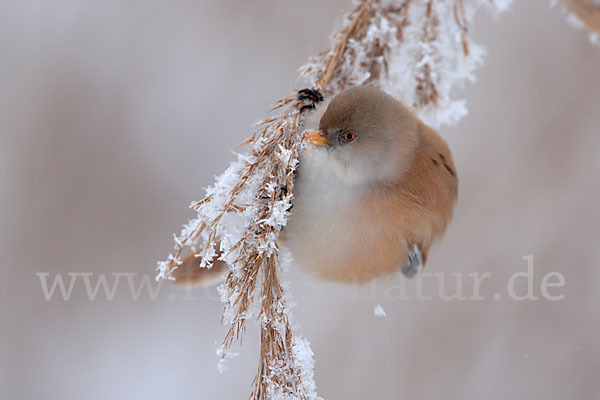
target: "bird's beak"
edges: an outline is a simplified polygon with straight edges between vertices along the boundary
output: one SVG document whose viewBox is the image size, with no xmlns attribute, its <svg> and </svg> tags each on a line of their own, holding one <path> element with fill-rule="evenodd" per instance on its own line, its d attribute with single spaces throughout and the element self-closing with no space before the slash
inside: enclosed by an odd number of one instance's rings
<svg viewBox="0 0 600 400">
<path fill-rule="evenodd" d="M 317 130 L 311 133 L 305 135 L 302 141 L 303 142 L 307 142 L 314 145 L 321 146 L 327 145 L 328 142 L 326 137 L 324 136 L 322 131 Z"/>
</svg>

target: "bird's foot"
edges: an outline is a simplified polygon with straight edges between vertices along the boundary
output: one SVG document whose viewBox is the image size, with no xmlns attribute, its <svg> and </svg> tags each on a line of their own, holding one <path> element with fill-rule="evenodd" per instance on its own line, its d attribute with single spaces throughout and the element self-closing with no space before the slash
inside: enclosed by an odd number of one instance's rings
<svg viewBox="0 0 600 400">
<path fill-rule="evenodd" d="M 281 187 L 281 190 L 280 195 L 277 200 L 281 200 L 288 195 L 288 192 L 287 187 Z M 271 199 L 270 198 L 269 196 L 264 196 L 260 198 L 262 199 L 261 200 L 265 202 Z M 292 204 L 285 210 L 289 212 L 293 207 L 293 204 Z"/>
<path fill-rule="evenodd" d="M 411 252 L 408 257 L 408 258 L 403 266 L 402 271 L 403 275 L 408 278 L 412 278 L 413 277 L 422 270 L 423 266 L 423 256 L 421 251 L 418 246 L 419 245 L 414 244 Z"/>
<path fill-rule="evenodd" d="M 297 99 L 301 101 L 307 100 L 311 102 L 300 107 L 302 112 L 306 109 L 311 110 L 316 108 L 316 104 L 324 100 L 323 95 L 319 91 L 315 89 L 306 88 L 298 91 L 298 95 Z"/>
<path fill-rule="evenodd" d="M 315 89 L 306 88 L 298 91 L 298 100 L 307 100 L 307 99 L 312 101 L 315 103 L 317 103 L 324 100 L 323 96 L 319 91 Z"/>
</svg>

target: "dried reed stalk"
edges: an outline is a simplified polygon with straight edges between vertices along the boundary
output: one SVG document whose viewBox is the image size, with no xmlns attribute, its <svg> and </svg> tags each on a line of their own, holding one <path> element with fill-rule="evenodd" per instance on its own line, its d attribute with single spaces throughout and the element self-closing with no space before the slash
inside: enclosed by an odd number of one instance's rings
<svg viewBox="0 0 600 400">
<path fill-rule="evenodd" d="M 230 266 L 230 270 L 220 292 L 225 305 L 222 322 L 230 325 L 219 354 L 223 363 L 236 339 L 241 342 L 248 319 L 255 317 L 260 321 L 260 354 L 258 371 L 254 380 L 250 399 L 317 399 L 312 369 L 312 353 L 306 340 L 294 332 L 289 310 L 288 294 L 280 276 L 290 262 L 290 256 L 278 245 L 277 238 L 286 222 L 294 187 L 294 178 L 302 136 L 300 129 L 308 100 L 298 100 L 295 94 L 278 101 L 271 111 L 279 113 L 260 122 L 258 130 L 242 144 L 251 146 L 249 154 L 239 154 L 238 158 L 208 191 L 206 197 L 191 206 L 199 215 L 184 226 L 167 260 L 158 264 L 158 278 L 169 278 L 172 271 L 180 264 L 183 248 L 188 245 L 195 254 L 202 258 L 201 267 L 209 267 L 216 255 Z M 372 84 L 383 88 L 412 105 L 421 116 L 433 115 L 434 122 L 445 123 L 458 119 L 462 111 L 450 98 L 449 92 L 455 83 L 470 78 L 471 71 L 478 62 L 478 54 L 468 36 L 468 25 L 476 7 L 482 4 L 500 4 L 504 9 L 509 0 L 406 0 L 400 1 L 378 0 L 361 0 L 344 18 L 341 29 L 333 34 L 331 48 L 314 56 L 301 71 L 310 86 L 319 90 L 326 96 L 331 96 L 348 87 L 360 84 Z M 444 19 L 448 11 L 453 19 Z"/>
</svg>

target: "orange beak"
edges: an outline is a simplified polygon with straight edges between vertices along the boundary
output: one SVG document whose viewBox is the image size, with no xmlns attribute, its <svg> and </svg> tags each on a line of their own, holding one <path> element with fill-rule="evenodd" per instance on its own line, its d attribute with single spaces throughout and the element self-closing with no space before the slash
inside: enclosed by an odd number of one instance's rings
<svg viewBox="0 0 600 400">
<path fill-rule="evenodd" d="M 328 142 L 326 137 L 324 136 L 322 131 L 317 130 L 309 134 L 306 134 L 303 139 L 302 142 L 307 142 L 311 144 L 319 146 L 323 146 L 327 145 Z"/>
</svg>

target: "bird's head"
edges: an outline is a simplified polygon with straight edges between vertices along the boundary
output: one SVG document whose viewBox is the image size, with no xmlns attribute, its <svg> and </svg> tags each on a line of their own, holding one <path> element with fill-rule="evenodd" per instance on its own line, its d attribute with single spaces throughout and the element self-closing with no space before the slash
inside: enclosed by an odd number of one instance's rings
<svg viewBox="0 0 600 400">
<path fill-rule="evenodd" d="M 306 135 L 304 141 L 326 149 L 330 166 L 337 177 L 347 184 L 368 184 L 379 183 L 388 184 L 397 181 L 413 162 L 419 142 L 418 120 L 402 103 L 384 92 L 372 86 L 360 86 L 343 91 L 332 99 L 320 120 L 319 130 Z"/>
</svg>

